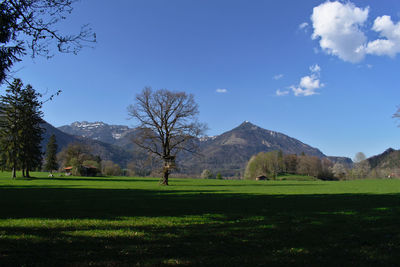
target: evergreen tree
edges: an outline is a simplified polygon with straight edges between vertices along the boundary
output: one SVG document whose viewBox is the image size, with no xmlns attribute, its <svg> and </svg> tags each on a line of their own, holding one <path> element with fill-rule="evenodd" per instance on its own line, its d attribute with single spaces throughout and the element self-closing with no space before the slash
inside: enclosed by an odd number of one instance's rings
<svg viewBox="0 0 400 267">
<path fill-rule="evenodd" d="M 6 163 L 3 150 L 1 147 L 1 138 L 4 127 L 7 125 L 6 122 L 7 121 L 6 119 L 4 107 L 3 103 L 1 102 L 0 103 L 0 170 L 2 171 L 6 170 Z M 1 101 L 1 99 L 0 100 Z"/>
<path fill-rule="evenodd" d="M 24 88 L 21 80 L 17 79 L 8 87 L 5 95 L 0 98 L 1 113 L 0 144 L 1 153 L 0 154 L 0 161 L 3 169 L 12 169 L 12 178 L 16 178 L 16 169 L 22 169 L 25 176 L 29 177 L 29 171 L 40 166 L 42 153 L 41 152 L 40 143 L 42 139 L 43 129 L 39 126 L 42 121 L 41 102 L 37 99 L 41 96 L 29 85 Z"/>
<path fill-rule="evenodd" d="M 58 169 L 58 165 L 57 161 L 56 154 L 58 147 L 57 143 L 56 142 L 56 138 L 54 134 L 50 137 L 48 144 L 47 145 L 45 162 L 46 161 L 44 168 L 51 173 L 53 172 L 51 171 Z"/>
<path fill-rule="evenodd" d="M 12 178 L 16 178 L 16 171 L 19 166 L 19 161 L 21 153 L 21 138 L 22 134 L 21 125 L 21 93 L 23 84 L 20 80 L 16 79 L 6 90 L 6 94 L 0 98 L 1 102 L 2 124 L 0 134 L 1 163 L 3 164 L 2 169 L 12 169 Z"/>
<path fill-rule="evenodd" d="M 22 170 L 25 171 L 25 176 L 30 177 L 29 172 L 40 167 L 42 161 L 41 142 L 43 138 L 42 135 L 44 130 L 41 127 L 43 112 L 40 110 L 42 106 L 41 102 L 39 100 L 40 94 L 35 91 L 29 84 L 22 91 L 21 113 L 22 121 L 21 119 L 22 141 L 22 151 L 21 156 Z"/>
</svg>

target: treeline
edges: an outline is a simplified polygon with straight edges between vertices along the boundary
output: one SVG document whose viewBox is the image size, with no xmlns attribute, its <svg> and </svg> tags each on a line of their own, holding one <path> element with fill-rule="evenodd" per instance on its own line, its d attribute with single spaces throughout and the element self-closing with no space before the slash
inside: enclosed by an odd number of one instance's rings
<svg viewBox="0 0 400 267">
<path fill-rule="evenodd" d="M 273 151 L 271 152 L 261 152 L 251 158 L 248 163 L 245 170 L 244 177 L 246 179 L 255 179 L 260 176 L 264 176 L 270 179 L 276 179 L 278 175 L 289 174 L 312 176 L 324 180 L 331 180 L 335 179 L 335 174 L 333 171 L 334 164 L 329 159 L 325 158 L 321 159 L 315 156 L 301 155 L 291 154 L 285 155 L 280 151 Z"/>
<path fill-rule="evenodd" d="M 151 174 L 151 168 L 149 167 L 153 162 L 149 159 L 143 158 L 129 162 L 124 168 L 110 160 L 103 160 L 99 155 L 95 155 L 91 146 L 80 143 L 71 143 L 60 151 L 57 155 L 52 156 L 47 152 L 54 151 L 48 144 L 46 156 L 46 160 L 44 163 L 44 171 L 52 172 L 53 171 L 64 172 L 68 167 L 72 175 L 79 176 L 93 176 L 97 175 L 112 176 L 146 176 Z M 48 164 L 50 158 L 56 158 L 57 164 Z M 54 142 L 55 137 L 53 135 L 49 142 L 49 144 Z M 89 167 L 90 169 L 90 173 L 86 172 Z"/>
<path fill-rule="evenodd" d="M 323 180 L 344 180 L 353 179 L 376 178 L 391 178 L 400 176 L 400 170 L 399 173 L 389 169 L 377 168 L 371 168 L 369 161 L 362 152 L 357 153 L 353 159 L 354 163 L 351 165 L 338 162 L 334 163 L 327 158 L 319 158 L 315 156 L 289 154 L 285 155 L 280 151 L 274 151 L 270 152 L 261 152 L 251 158 L 248 163 L 245 170 L 244 177 L 246 179 L 255 179 L 260 176 L 264 176 L 270 179 L 275 179 L 280 175 L 290 174 L 311 176 Z"/>
</svg>

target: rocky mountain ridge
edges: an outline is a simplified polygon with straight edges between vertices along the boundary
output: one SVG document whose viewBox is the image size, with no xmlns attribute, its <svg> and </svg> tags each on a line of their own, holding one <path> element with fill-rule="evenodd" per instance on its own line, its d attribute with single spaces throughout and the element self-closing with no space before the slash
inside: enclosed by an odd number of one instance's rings
<svg viewBox="0 0 400 267">
<path fill-rule="evenodd" d="M 134 130 L 124 125 L 110 125 L 100 121 L 94 122 L 89 122 L 85 121 L 79 122 L 77 121 L 69 125 L 58 127 L 58 129 L 68 134 L 78 136 L 84 137 L 110 144 L 115 144 L 118 140 L 122 138 Z"/>
</svg>

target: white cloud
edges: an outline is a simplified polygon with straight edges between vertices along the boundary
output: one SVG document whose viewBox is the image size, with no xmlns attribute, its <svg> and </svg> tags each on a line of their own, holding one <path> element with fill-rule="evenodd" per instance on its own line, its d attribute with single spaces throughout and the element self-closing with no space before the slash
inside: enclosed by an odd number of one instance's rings
<svg viewBox="0 0 400 267">
<path fill-rule="evenodd" d="M 315 64 L 309 67 L 309 68 L 312 73 L 319 73 L 321 69 L 319 65 L 317 64 Z"/>
<path fill-rule="evenodd" d="M 283 78 L 284 75 L 282 74 L 278 74 L 274 76 L 273 77 L 274 80 L 278 80 L 282 78 Z"/>
<path fill-rule="evenodd" d="M 301 96 L 301 95 L 305 96 L 309 96 L 315 94 L 315 92 L 306 90 L 307 89 L 303 89 L 300 87 L 292 86 L 289 88 L 291 88 L 295 96 Z"/>
<path fill-rule="evenodd" d="M 295 96 L 309 96 L 313 95 L 318 94 L 317 89 L 319 89 L 325 86 L 320 80 L 320 73 L 321 69 L 319 65 L 317 64 L 310 66 L 310 68 L 311 74 L 307 76 L 301 77 L 299 85 L 294 85 L 290 86 Z"/>
<path fill-rule="evenodd" d="M 289 94 L 289 91 L 288 90 L 282 91 L 279 89 L 276 91 L 276 95 L 279 96 L 284 96 Z"/>
<path fill-rule="evenodd" d="M 379 39 L 369 42 L 365 47 L 366 53 L 380 56 L 385 55 L 392 57 L 396 56 L 397 53 L 400 53 L 400 22 L 394 24 L 390 16 L 382 16 L 376 18 L 373 25 L 372 30 L 378 32 L 383 39 Z"/>
<path fill-rule="evenodd" d="M 304 30 L 305 28 L 309 26 L 310 25 L 306 22 L 304 22 L 300 24 L 299 27 L 300 30 Z"/>
<path fill-rule="evenodd" d="M 337 56 L 343 60 L 355 63 L 361 61 L 365 55 L 365 49 L 362 49 L 367 39 L 361 28 L 368 18 L 369 8 L 359 8 L 350 2 L 342 3 L 337 1 L 333 2 L 328 1 L 318 6 L 314 7 L 311 19 L 314 31 L 312 35 L 312 39 L 319 39 L 320 46 L 326 53 Z"/>
<path fill-rule="evenodd" d="M 317 94 L 316 90 L 324 86 L 324 84 L 320 82 L 320 79 L 314 75 L 309 75 L 311 76 L 306 76 L 302 77 L 299 86 L 292 86 L 290 87 L 295 95 L 296 96 L 301 96 L 301 95 L 305 96 L 309 96 Z"/>
<path fill-rule="evenodd" d="M 335 55 L 345 61 L 356 63 L 362 61 L 368 53 L 371 55 L 395 57 L 400 51 L 400 22 L 394 23 L 390 16 L 385 15 L 376 18 L 371 29 L 380 35 L 379 39 L 368 41 L 366 35 L 367 30 L 364 27 L 368 18 L 369 11 L 369 7 L 363 8 L 356 7 L 353 3 L 349 2 L 344 3 L 337 1 L 328 1 L 318 6 L 314 7 L 311 19 L 314 32 L 311 37 L 318 40 L 322 50 L 331 55 Z"/>
<path fill-rule="evenodd" d="M 363 48 L 367 53 L 377 55 L 379 56 L 386 55 L 393 57 L 396 55 L 398 48 L 396 50 L 396 46 L 394 42 L 390 40 L 380 39 L 369 42 L 365 48 Z"/>
<path fill-rule="evenodd" d="M 217 91 L 215 92 L 220 93 L 226 93 L 229 91 L 226 89 L 222 89 L 220 88 L 215 90 Z"/>
<path fill-rule="evenodd" d="M 300 86 L 306 89 L 307 90 L 312 91 L 321 87 L 322 85 L 320 82 L 319 78 L 314 75 L 309 75 L 311 76 L 306 76 L 302 77 L 300 82 Z"/>
</svg>

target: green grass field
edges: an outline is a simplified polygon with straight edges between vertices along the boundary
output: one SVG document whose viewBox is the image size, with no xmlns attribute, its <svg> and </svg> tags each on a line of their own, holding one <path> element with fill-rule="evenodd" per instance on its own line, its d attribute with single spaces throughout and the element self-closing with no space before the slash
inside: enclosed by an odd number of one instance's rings
<svg viewBox="0 0 400 267">
<path fill-rule="evenodd" d="M 51 179 L 45 174 L 33 174 L 40 178 L 25 180 L 11 180 L 8 173 L 0 173 L 0 266 L 58 266 L 62 265 L 155 266 L 171 265 L 224 266 L 398 266 L 400 257 L 400 180 L 365 180 L 334 182 L 312 181 L 238 181 L 180 179 L 171 179 L 169 187 L 159 186 L 157 178 L 94 178 L 66 177 Z"/>
</svg>

